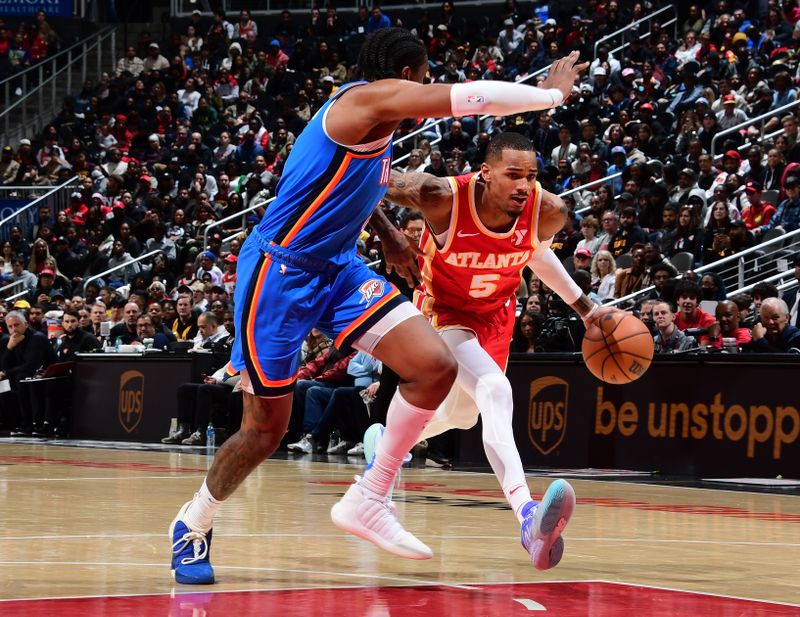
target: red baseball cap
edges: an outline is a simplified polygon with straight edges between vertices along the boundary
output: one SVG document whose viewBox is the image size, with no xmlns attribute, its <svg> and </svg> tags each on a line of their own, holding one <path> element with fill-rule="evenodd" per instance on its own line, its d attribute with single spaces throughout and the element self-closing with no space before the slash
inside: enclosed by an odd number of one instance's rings
<svg viewBox="0 0 800 617">
<path fill-rule="evenodd" d="M 724 158 L 731 158 L 737 161 L 741 161 L 741 156 L 739 152 L 735 150 L 729 150 L 724 153 L 723 159 Z"/>
<path fill-rule="evenodd" d="M 229 263 L 234 263 L 238 262 L 238 258 L 236 255 L 230 254 L 223 260 Z"/>
<path fill-rule="evenodd" d="M 723 104 L 736 104 L 736 96 L 733 94 L 727 94 L 723 96 L 722 100 Z"/>
<path fill-rule="evenodd" d="M 654 107 L 649 103 L 645 103 L 640 106 L 640 110 L 648 110 L 653 111 L 654 109 Z"/>
<path fill-rule="evenodd" d="M 40 273 L 40 276 L 47 275 L 54 276 L 54 271 L 46 268 L 47 269 L 43 269 Z"/>
<path fill-rule="evenodd" d="M 582 247 L 580 247 L 575 250 L 574 255 L 577 256 L 585 257 L 590 258 L 592 257 L 592 252 L 588 248 Z"/>
</svg>

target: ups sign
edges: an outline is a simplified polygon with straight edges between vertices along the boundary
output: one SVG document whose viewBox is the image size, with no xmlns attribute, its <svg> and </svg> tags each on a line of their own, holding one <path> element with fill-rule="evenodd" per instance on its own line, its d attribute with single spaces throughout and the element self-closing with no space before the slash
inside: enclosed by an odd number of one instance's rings
<svg viewBox="0 0 800 617">
<path fill-rule="evenodd" d="M 569 385 L 565 380 L 554 376 L 546 376 L 538 379 L 530 383 L 529 400 L 528 435 L 533 446 L 543 455 L 547 455 L 554 451 L 562 442 L 566 434 Z"/>
<path fill-rule="evenodd" d="M 134 431 L 141 421 L 143 415 L 144 391 L 144 376 L 140 371 L 131 370 L 125 372 L 120 376 L 119 387 L 118 410 L 118 415 L 120 423 L 126 432 L 130 433 Z"/>
</svg>

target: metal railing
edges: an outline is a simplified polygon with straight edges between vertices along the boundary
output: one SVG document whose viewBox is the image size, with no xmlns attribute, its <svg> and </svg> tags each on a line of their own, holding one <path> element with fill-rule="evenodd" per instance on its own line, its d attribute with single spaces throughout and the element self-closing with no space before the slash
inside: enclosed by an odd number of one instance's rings
<svg viewBox="0 0 800 617">
<path fill-rule="evenodd" d="M 662 28 L 672 25 L 674 26 L 674 38 L 677 38 L 677 11 L 674 4 L 670 4 L 649 14 L 597 40 L 594 45 L 594 55 L 597 56 L 597 51 L 601 45 L 629 31 L 634 29 L 638 30 L 639 25 L 643 23 L 654 19 L 664 13 L 671 11 L 673 17 L 661 24 Z M 624 48 L 624 44 L 609 51 L 613 53 Z M 650 35 L 649 28 L 647 33 L 638 38 L 643 39 Z"/>
<path fill-rule="evenodd" d="M 738 292 L 747 286 L 758 282 L 773 275 L 778 266 L 775 251 L 797 251 L 800 247 L 800 229 L 791 232 L 766 241 L 743 251 L 699 267 L 692 271 L 701 276 L 706 273 L 714 273 L 721 277 L 726 286 L 728 295 Z M 648 294 L 655 289 L 654 285 L 648 287 L 607 303 L 612 306 L 634 302 L 639 298 Z"/>
<path fill-rule="evenodd" d="M 24 284 L 26 282 L 22 279 L 0 287 L 0 299 L 5 299 L 5 294 L 14 288 Z"/>
<path fill-rule="evenodd" d="M 26 234 L 28 227 L 33 225 L 34 221 L 33 214 L 39 206 L 46 205 L 50 207 L 52 217 L 55 219 L 58 212 L 66 208 L 69 203 L 69 194 L 73 187 L 77 185 L 79 180 L 77 176 L 55 187 L 38 187 L 40 189 L 49 189 L 42 195 L 34 199 L 26 205 L 18 209 L 10 215 L 0 220 L 0 238 L 6 237 L 5 225 L 15 222 L 20 227 L 24 238 L 31 234 Z M 32 189 L 36 187 L 26 187 Z"/>
<path fill-rule="evenodd" d="M 797 284 L 797 279 L 795 278 L 793 269 L 789 269 L 778 273 L 752 284 L 736 289 L 734 293 L 738 294 L 751 292 L 756 285 L 761 282 L 766 282 L 774 284 L 780 289 L 783 288 L 788 288 L 792 286 L 792 283 Z"/>
<path fill-rule="evenodd" d="M 242 218 L 242 228 L 246 230 L 246 220 L 249 213 L 259 208 L 267 205 L 273 201 L 276 197 L 271 197 L 266 200 L 253 204 L 245 209 L 213 222 L 206 226 L 203 233 L 203 251 L 207 250 L 208 244 L 209 233 L 212 228 L 216 228 L 227 222 L 234 220 L 240 217 Z M 223 243 L 235 237 L 243 232 L 236 232 L 236 233 L 223 239 Z"/>
<path fill-rule="evenodd" d="M 2 299 L 11 306 L 15 300 L 23 298 L 30 293 L 26 290 L 23 291 Z"/>
<path fill-rule="evenodd" d="M 58 112 L 61 105 L 57 95 L 59 89 L 56 80 L 66 72 L 63 96 L 73 94 L 73 72 L 80 67 L 81 83 L 86 81 L 90 63 L 94 61 L 97 77 L 102 73 L 104 61 L 107 61 L 108 71 L 113 72 L 116 61 L 116 28 L 109 26 L 83 40 L 78 42 L 37 64 L 0 81 L 0 89 L 5 104 L 0 114 L 4 131 L 2 138 L 3 143 L 15 143 L 24 137 L 30 138 L 41 130 Z M 16 88 L 21 90 L 22 95 L 14 100 Z M 103 46 L 108 43 L 108 51 L 104 53 Z"/>
<path fill-rule="evenodd" d="M 84 280 L 82 286 L 82 290 L 84 292 L 89 283 L 102 279 L 107 275 L 118 270 L 125 268 L 135 263 L 138 263 L 155 255 L 163 251 L 159 248 L 158 250 L 154 250 L 140 256 L 108 269 L 96 275 L 91 276 Z"/>
<path fill-rule="evenodd" d="M 716 143 L 722 137 L 729 134 L 738 133 L 744 128 L 759 122 L 761 123 L 761 139 L 764 140 L 764 120 L 783 113 L 800 105 L 800 98 L 794 101 L 778 108 L 767 112 L 753 118 L 749 118 L 743 122 L 739 124 L 719 132 L 714 135 L 711 142 L 711 154 L 712 158 L 716 158 Z"/>
<path fill-rule="evenodd" d="M 280 11 L 288 8 L 294 11 L 309 10 L 314 6 L 319 6 L 318 2 L 311 0 L 293 0 L 290 4 L 283 0 L 266 0 L 255 5 L 244 0 L 223 0 L 222 5 L 229 15 L 243 8 L 253 7 L 250 11 L 253 16 L 278 15 Z M 380 3 L 385 13 L 388 13 L 391 19 L 402 15 L 402 11 L 417 9 L 435 10 L 441 7 L 441 1 L 425 0 L 419 3 L 410 3 L 405 0 L 395 3 L 390 1 Z M 198 2 L 194 0 L 170 0 L 170 6 L 171 16 L 184 18 L 189 17 L 194 9 L 202 10 L 206 14 L 211 15 L 211 10 L 208 0 L 202 0 Z M 337 13 L 349 15 L 357 12 L 359 5 L 365 3 L 357 0 L 351 0 L 351 2 L 336 2 Z M 502 0 L 482 0 L 481 5 L 502 5 Z"/>
</svg>

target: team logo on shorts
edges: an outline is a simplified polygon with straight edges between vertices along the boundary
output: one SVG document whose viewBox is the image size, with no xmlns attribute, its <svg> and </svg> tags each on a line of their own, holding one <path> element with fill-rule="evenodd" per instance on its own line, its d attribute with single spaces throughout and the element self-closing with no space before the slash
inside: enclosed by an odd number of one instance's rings
<svg viewBox="0 0 800 617">
<path fill-rule="evenodd" d="M 359 304 L 365 303 L 368 307 L 374 298 L 379 298 L 384 295 L 386 288 L 386 282 L 380 279 L 372 279 L 365 282 L 359 287 L 359 291 L 362 295 L 362 298 Z"/>
</svg>

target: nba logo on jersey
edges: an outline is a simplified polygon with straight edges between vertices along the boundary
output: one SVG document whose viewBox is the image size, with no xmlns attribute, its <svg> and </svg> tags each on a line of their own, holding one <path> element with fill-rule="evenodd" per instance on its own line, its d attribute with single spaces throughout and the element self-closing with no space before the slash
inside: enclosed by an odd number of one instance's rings
<svg viewBox="0 0 800 617">
<path fill-rule="evenodd" d="M 374 298 L 379 298 L 385 293 L 385 281 L 378 279 L 371 279 L 364 282 L 359 288 L 359 290 L 362 295 L 362 299 L 359 304 L 365 303 L 369 306 Z"/>
</svg>

